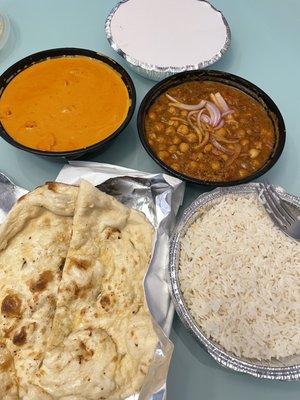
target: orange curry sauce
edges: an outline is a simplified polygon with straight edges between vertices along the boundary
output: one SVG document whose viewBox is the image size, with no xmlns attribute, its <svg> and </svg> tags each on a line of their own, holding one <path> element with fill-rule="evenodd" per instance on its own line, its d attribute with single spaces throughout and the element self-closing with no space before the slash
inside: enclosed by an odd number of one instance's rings
<svg viewBox="0 0 300 400">
<path fill-rule="evenodd" d="M 0 120 L 8 134 L 16 141 L 28 147 L 45 151 L 69 151 L 88 147 L 110 136 L 125 120 L 130 104 L 130 100 L 127 88 L 120 75 L 111 67 L 103 62 L 83 56 L 67 56 L 45 60 L 33 65 L 19 73 L 6 87 L 0 99 Z"/>
</svg>

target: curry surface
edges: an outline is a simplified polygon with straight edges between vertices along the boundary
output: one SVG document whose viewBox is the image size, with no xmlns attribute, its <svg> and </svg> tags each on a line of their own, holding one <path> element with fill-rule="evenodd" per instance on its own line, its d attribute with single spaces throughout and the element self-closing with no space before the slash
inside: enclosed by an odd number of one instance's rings
<svg viewBox="0 0 300 400">
<path fill-rule="evenodd" d="M 130 104 L 128 90 L 120 75 L 111 67 L 103 62 L 83 56 L 74 56 L 49 59 L 30 66 L 17 75 L 6 87 L 0 99 L 0 120 L 8 134 L 16 141 L 28 147 L 46 151 L 66 151 L 84 148 L 92 145 L 110 136 L 123 122 L 127 115 Z"/>
<path fill-rule="evenodd" d="M 234 113 L 224 117 L 224 126 L 217 130 L 202 122 L 203 131 L 209 132 L 212 139 L 204 146 L 199 145 L 197 133 L 189 123 L 187 119 L 188 111 L 176 108 L 164 93 L 157 98 L 150 108 L 146 116 L 145 123 L 146 138 L 150 146 L 159 159 L 174 170 L 190 177 L 213 182 L 222 182 L 243 179 L 261 168 L 269 158 L 275 144 L 275 135 L 272 121 L 263 107 L 259 102 L 243 92 L 228 85 L 216 82 L 206 81 L 191 81 L 169 89 L 167 93 L 180 102 L 191 105 L 197 104 L 202 100 L 211 100 L 210 94 L 220 93 Z M 214 138 L 221 145 L 225 152 L 221 151 L 213 145 Z"/>
</svg>

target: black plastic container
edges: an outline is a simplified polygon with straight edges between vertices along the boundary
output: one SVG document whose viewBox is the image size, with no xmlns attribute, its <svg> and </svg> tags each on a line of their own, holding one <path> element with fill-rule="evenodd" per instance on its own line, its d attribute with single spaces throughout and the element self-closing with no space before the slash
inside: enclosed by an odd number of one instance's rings
<svg viewBox="0 0 300 400">
<path fill-rule="evenodd" d="M 67 151 L 57 152 L 37 150 L 23 145 L 15 141 L 4 128 L 0 120 L 0 134 L 2 138 L 12 145 L 18 148 L 26 151 L 35 154 L 52 158 L 78 158 L 88 153 L 93 153 L 103 149 L 118 135 L 123 131 L 130 121 L 134 112 L 136 101 L 136 92 L 133 82 L 131 78 L 124 68 L 112 59 L 100 53 L 95 52 L 91 50 L 76 48 L 56 48 L 35 53 L 20 60 L 7 69 L 0 77 L 0 97 L 8 84 L 14 77 L 24 70 L 32 65 L 50 58 L 57 58 L 69 56 L 84 56 L 101 61 L 112 67 L 116 71 L 119 73 L 128 90 L 129 97 L 131 102 L 127 115 L 121 126 L 108 137 L 91 146 L 84 148 L 71 151 Z"/>
<path fill-rule="evenodd" d="M 218 187 L 223 186 L 231 186 L 246 183 L 259 177 L 268 171 L 278 160 L 283 150 L 286 137 L 286 132 L 283 118 L 278 108 L 271 98 L 263 91 L 258 87 L 250 82 L 238 76 L 221 71 L 205 70 L 199 71 L 189 71 L 176 74 L 163 80 L 154 86 L 145 96 L 140 106 L 137 119 L 137 125 L 140 139 L 144 147 L 152 159 L 171 174 L 185 181 L 201 185 Z M 256 171 L 252 174 L 240 180 L 221 182 L 211 181 L 207 181 L 191 177 L 174 170 L 158 158 L 153 151 L 147 141 L 145 131 L 145 117 L 150 107 L 159 96 L 164 93 L 170 88 L 186 82 L 195 80 L 200 81 L 212 81 L 222 83 L 233 87 L 240 90 L 249 95 L 259 102 L 264 108 L 272 121 L 276 138 L 273 150 L 268 160 L 263 167 Z"/>
</svg>

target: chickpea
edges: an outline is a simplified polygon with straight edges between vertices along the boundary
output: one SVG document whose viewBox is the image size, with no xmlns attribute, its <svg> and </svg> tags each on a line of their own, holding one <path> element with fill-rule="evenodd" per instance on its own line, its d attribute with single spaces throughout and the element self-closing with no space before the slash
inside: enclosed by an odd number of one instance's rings
<svg viewBox="0 0 300 400">
<path fill-rule="evenodd" d="M 171 166 L 171 168 L 175 170 L 179 170 L 180 167 L 178 163 L 172 163 Z"/>
<path fill-rule="evenodd" d="M 221 128 L 217 130 L 216 131 L 217 135 L 220 136 L 225 136 L 227 132 L 226 133 L 226 129 L 222 127 L 223 128 Z"/>
<path fill-rule="evenodd" d="M 172 135 L 176 133 L 176 131 L 174 127 L 173 126 L 169 126 L 166 130 L 167 131 L 165 131 L 167 135 Z"/>
<path fill-rule="evenodd" d="M 250 158 L 254 159 L 255 158 L 259 155 L 260 151 L 259 150 L 255 148 L 251 148 L 249 151 Z"/>
<path fill-rule="evenodd" d="M 262 148 L 262 142 L 258 141 L 256 141 L 255 144 L 255 148 L 261 150 Z"/>
<path fill-rule="evenodd" d="M 240 140 L 242 141 L 240 142 L 242 146 L 247 146 L 249 144 L 249 140 L 247 139 L 242 139 L 244 140 Z"/>
<path fill-rule="evenodd" d="M 162 132 L 164 128 L 164 124 L 160 122 L 156 122 L 154 125 L 154 129 L 159 133 L 160 133 Z"/>
<path fill-rule="evenodd" d="M 171 145 L 168 149 L 168 150 L 171 154 L 176 152 L 177 150 L 177 146 L 175 145 Z"/>
<path fill-rule="evenodd" d="M 149 145 L 152 147 L 153 147 L 154 143 L 154 141 L 150 139 L 151 140 L 148 140 Z"/>
<path fill-rule="evenodd" d="M 240 138 L 244 138 L 246 135 L 246 131 L 243 129 L 238 129 L 236 132 L 237 136 Z"/>
<path fill-rule="evenodd" d="M 239 172 L 239 176 L 242 177 L 242 178 L 247 176 L 248 174 L 248 172 L 244 169 L 240 169 Z"/>
<path fill-rule="evenodd" d="M 176 115 L 176 111 L 177 111 L 175 107 L 174 106 L 170 106 L 168 109 L 168 111 L 169 113 L 174 115 L 175 113 Z"/>
<path fill-rule="evenodd" d="M 166 150 L 166 148 L 167 148 L 165 144 L 159 144 L 158 148 L 160 152 L 161 151 Z"/>
<path fill-rule="evenodd" d="M 180 114 L 181 116 L 186 117 L 188 115 L 188 111 L 186 110 L 181 110 Z"/>
<path fill-rule="evenodd" d="M 211 166 L 214 171 L 216 171 L 220 170 L 221 166 L 220 162 L 216 161 L 215 161 L 211 163 Z"/>
<path fill-rule="evenodd" d="M 187 126 L 183 124 L 181 124 L 177 129 L 177 133 L 185 135 L 188 134 L 189 130 Z"/>
<path fill-rule="evenodd" d="M 181 141 L 180 137 L 176 136 L 175 136 L 173 140 L 173 144 L 177 145 L 181 143 Z"/>
<path fill-rule="evenodd" d="M 179 123 L 179 121 L 175 120 L 169 120 L 168 123 L 169 127 L 170 126 L 178 127 Z"/>
<path fill-rule="evenodd" d="M 179 146 L 179 150 L 183 153 L 186 153 L 189 149 L 190 148 L 189 144 L 185 143 L 181 143 Z"/>
<path fill-rule="evenodd" d="M 158 157 L 162 160 L 164 160 L 170 156 L 168 155 L 170 155 L 168 151 L 159 151 L 158 153 Z"/>
<path fill-rule="evenodd" d="M 149 139 L 155 140 L 156 138 L 156 134 L 154 133 L 149 133 L 148 137 L 149 135 Z"/>
<path fill-rule="evenodd" d="M 149 112 L 149 113 L 148 116 L 149 114 L 149 119 L 153 121 L 157 118 L 157 117 L 156 113 L 152 111 L 153 112 Z"/>
<path fill-rule="evenodd" d="M 254 159 L 254 160 L 251 161 L 251 163 L 254 168 L 258 168 L 260 165 L 259 161 Z"/>
<path fill-rule="evenodd" d="M 204 148 L 204 153 L 209 153 L 212 149 L 213 148 L 211 144 L 207 144 Z"/>
<path fill-rule="evenodd" d="M 197 169 L 198 167 L 198 163 L 194 161 L 190 161 L 189 166 L 191 169 Z"/>
<path fill-rule="evenodd" d="M 227 161 L 229 157 L 227 156 L 229 155 L 223 154 L 221 156 L 224 161 Z"/>
<path fill-rule="evenodd" d="M 187 139 L 189 143 L 197 143 L 198 141 L 198 137 L 195 133 L 191 133 L 187 135 Z"/>
</svg>

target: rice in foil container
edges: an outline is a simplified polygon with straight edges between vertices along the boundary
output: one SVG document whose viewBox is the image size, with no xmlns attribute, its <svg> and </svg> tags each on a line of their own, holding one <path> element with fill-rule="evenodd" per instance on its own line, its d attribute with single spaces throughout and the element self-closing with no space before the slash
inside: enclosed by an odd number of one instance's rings
<svg viewBox="0 0 300 400">
<path fill-rule="evenodd" d="M 59 182 L 76 185 L 83 179 L 87 180 L 104 192 L 113 196 L 126 206 L 143 212 L 154 227 L 156 232 L 154 246 L 151 261 L 144 282 L 145 293 L 149 309 L 153 318 L 153 322 L 158 338 L 158 344 L 151 364 L 140 393 L 131 396 L 125 400 L 161 400 L 166 399 L 166 381 L 170 362 L 174 346 L 168 337 L 170 333 L 174 314 L 174 307 L 171 300 L 168 283 L 168 264 L 170 235 L 175 223 L 175 218 L 179 208 L 182 203 L 185 187 L 184 183 L 178 179 L 162 173 L 152 174 L 129 169 L 113 165 L 90 162 L 73 161 L 63 167 L 56 179 Z M 0 223 L 4 220 L 7 214 L 17 200 L 28 191 L 15 185 L 5 176 L 0 173 Z"/>
<path fill-rule="evenodd" d="M 205 335 L 201 328 L 194 320 L 185 303 L 180 287 L 180 282 L 178 272 L 180 253 L 180 244 L 182 238 L 191 224 L 197 219 L 202 207 L 208 207 L 220 201 L 222 197 L 228 194 L 246 195 L 249 194 L 258 194 L 259 184 L 255 183 L 251 183 L 234 187 L 218 188 L 210 192 L 200 195 L 185 211 L 182 217 L 176 227 L 171 242 L 170 253 L 169 274 L 172 296 L 176 310 L 181 320 L 189 331 L 190 331 L 203 347 L 220 365 L 236 371 L 246 373 L 256 377 L 274 380 L 294 381 L 300 379 L 300 355 L 297 355 L 278 360 L 272 359 L 269 361 L 252 360 L 244 358 L 239 358 L 228 352 L 210 338 Z M 298 209 L 300 209 L 300 197 L 285 192 L 281 187 L 275 186 L 274 187 L 281 199 L 285 200 Z"/>
<path fill-rule="evenodd" d="M 231 41 L 231 33 L 229 25 L 223 14 L 206 0 L 177 0 L 177 5 L 175 0 L 122 0 L 110 11 L 105 24 L 105 33 L 112 48 L 125 59 L 131 69 L 140 75 L 151 80 L 158 81 L 180 72 L 202 69 L 211 65 L 220 59 L 229 48 Z M 171 54 L 178 54 L 180 62 L 168 62 L 165 57 Z M 163 37 L 170 38 L 169 47 L 163 46 Z M 184 45 L 194 43 L 190 50 L 184 54 Z M 160 57 L 152 57 L 150 52 L 155 50 L 160 53 Z M 183 34 L 190 35 L 189 39 L 184 36 L 181 47 L 178 41 Z M 168 33 L 164 34 L 166 24 L 170 24 Z M 158 34 L 160 28 L 162 32 L 161 38 L 153 36 Z M 129 48 L 138 44 L 136 52 Z M 177 15 L 172 12 L 177 10 Z M 199 18 L 196 14 L 199 10 Z M 186 31 L 190 30 L 190 34 Z"/>
</svg>

